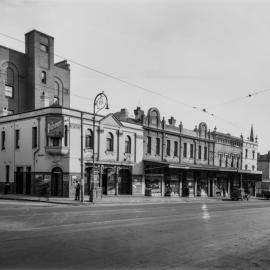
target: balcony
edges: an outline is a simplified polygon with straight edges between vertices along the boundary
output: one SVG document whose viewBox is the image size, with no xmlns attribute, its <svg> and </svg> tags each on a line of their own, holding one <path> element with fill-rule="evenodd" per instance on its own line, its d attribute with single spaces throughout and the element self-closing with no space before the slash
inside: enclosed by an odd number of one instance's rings
<svg viewBox="0 0 270 270">
<path fill-rule="evenodd" d="M 46 146 L 45 149 L 46 153 L 50 154 L 51 155 L 67 155 L 69 152 L 69 147 L 63 146 Z"/>
</svg>

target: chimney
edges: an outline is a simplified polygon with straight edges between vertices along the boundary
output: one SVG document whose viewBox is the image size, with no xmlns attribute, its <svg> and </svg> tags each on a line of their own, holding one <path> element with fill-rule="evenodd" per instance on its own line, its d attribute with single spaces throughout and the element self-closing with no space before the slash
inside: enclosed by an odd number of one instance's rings
<svg viewBox="0 0 270 270">
<path fill-rule="evenodd" d="M 122 108 L 120 112 L 119 113 L 119 119 L 120 121 L 124 121 L 127 120 L 128 116 L 128 110 L 126 108 Z"/>
<path fill-rule="evenodd" d="M 142 108 L 138 107 L 134 110 L 135 119 L 140 122 L 143 122 L 144 118 L 144 111 L 140 109 Z"/>
<path fill-rule="evenodd" d="M 49 102 L 49 97 L 45 95 L 44 91 L 43 90 L 41 97 L 40 95 L 41 103 L 41 108 L 49 107 L 50 103 Z"/>
<path fill-rule="evenodd" d="M 172 115 L 170 119 L 168 119 L 169 125 L 174 126 L 175 126 L 176 122 L 176 121 Z"/>
</svg>

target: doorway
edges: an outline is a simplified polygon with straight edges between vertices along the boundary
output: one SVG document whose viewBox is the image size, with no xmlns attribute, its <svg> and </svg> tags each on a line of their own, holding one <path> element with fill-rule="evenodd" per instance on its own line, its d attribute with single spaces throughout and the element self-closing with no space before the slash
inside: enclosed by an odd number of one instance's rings
<svg viewBox="0 0 270 270">
<path fill-rule="evenodd" d="M 63 173 L 61 168 L 57 167 L 52 170 L 51 185 L 51 196 L 63 196 Z"/>
<path fill-rule="evenodd" d="M 16 174 L 16 194 L 23 194 L 23 185 L 24 187 L 23 180 L 24 180 L 23 177 L 24 179 L 23 174 L 23 167 L 17 167 Z"/>
<path fill-rule="evenodd" d="M 26 195 L 30 195 L 31 193 L 31 167 L 27 167 L 26 170 Z"/>
<path fill-rule="evenodd" d="M 122 169 L 119 171 L 118 182 L 118 194 L 123 195 L 131 195 L 132 193 L 132 185 L 131 174 L 129 169 Z"/>
</svg>

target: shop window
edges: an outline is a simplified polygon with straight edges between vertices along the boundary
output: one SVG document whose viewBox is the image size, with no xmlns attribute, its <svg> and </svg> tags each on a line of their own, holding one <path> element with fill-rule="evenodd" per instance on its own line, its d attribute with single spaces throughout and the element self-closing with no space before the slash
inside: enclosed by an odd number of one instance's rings
<svg viewBox="0 0 270 270">
<path fill-rule="evenodd" d="M 207 147 L 204 147 L 204 160 L 207 160 L 207 155 L 208 157 L 207 151 Z"/>
<path fill-rule="evenodd" d="M 193 158 L 194 152 L 194 145 L 192 144 L 190 144 L 190 158 Z"/>
<path fill-rule="evenodd" d="M 156 155 L 160 155 L 160 138 L 156 138 Z"/>
<path fill-rule="evenodd" d="M 6 135 L 5 131 L 2 131 L 1 134 L 1 150 L 5 150 L 6 136 Z"/>
<path fill-rule="evenodd" d="M 85 147 L 88 149 L 93 149 L 93 131 L 91 129 L 87 129 L 85 137 Z"/>
<path fill-rule="evenodd" d="M 37 146 L 37 127 L 32 127 L 32 148 L 36 148 Z"/>
<path fill-rule="evenodd" d="M 131 153 L 131 140 L 130 136 L 126 136 L 125 143 L 125 153 Z"/>
<path fill-rule="evenodd" d="M 18 149 L 20 148 L 20 130 L 18 129 L 16 129 L 15 134 L 15 148 Z"/>
<path fill-rule="evenodd" d="M 176 140 L 174 143 L 174 156 L 177 157 L 178 155 L 178 143 Z"/>
<path fill-rule="evenodd" d="M 109 132 L 107 136 L 106 142 L 107 144 L 107 151 L 113 151 L 113 134 Z"/>
<path fill-rule="evenodd" d="M 198 152 L 198 159 L 201 159 L 201 155 L 202 149 L 201 145 L 199 145 Z"/>
<path fill-rule="evenodd" d="M 45 84 L 46 84 L 46 73 L 47 72 L 43 71 L 41 73 L 41 82 Z"/>
<path fill-rule="evenodd" d="M 147 153 L 150 154 L 151 154 L 151 138 L 149 135 L 147 138 Z"/>
<path fill-rule="evenodd" d="M 183 157 L 185 157 L 186 159 L 187 155 L 187 143 L 184 143 L 183 146 Z"/>
</svg>

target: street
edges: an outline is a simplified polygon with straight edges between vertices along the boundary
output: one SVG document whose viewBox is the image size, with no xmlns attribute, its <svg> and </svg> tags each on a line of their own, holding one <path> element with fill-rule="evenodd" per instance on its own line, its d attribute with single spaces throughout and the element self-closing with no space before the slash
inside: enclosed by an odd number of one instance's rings
<svg viewBox="0 0 270 270">
<path fill-rule="evenodd" d="M 270 263 L 269 255 L 270 249 L 270 202 L 262 200 L 244 201 L 202 201 L 198 202 L 186 203 L 104 206 L 92 205 L 71 206 L 29 202 L 0 201 L 0 269 L 270 269 Z"/>
</svg>

